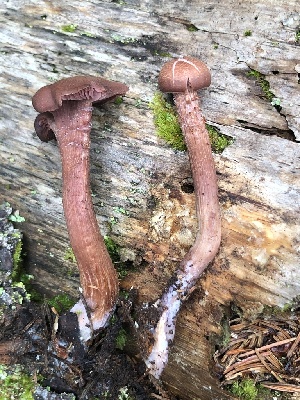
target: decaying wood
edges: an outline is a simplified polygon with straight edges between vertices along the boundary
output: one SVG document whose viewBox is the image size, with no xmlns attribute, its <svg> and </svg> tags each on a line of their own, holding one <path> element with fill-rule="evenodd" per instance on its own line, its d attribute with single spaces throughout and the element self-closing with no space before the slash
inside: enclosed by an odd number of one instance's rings
<svg viewBox="0 0 300 400">
<path fill-rule="evenodd" d="M 0 108 L 0 201 L 9 201 L 26 219 L 21 228 L 24 233 L 28 272 L 35 276 L 35 286 L 47 295 L 66 292 L 76 296 L 79 281 L 75 263 L 64 259 L 69 245 L 61 204 L 61 167 L 57 144 L 42 144 L 33 133 L 33 122 L 36 115 L 31 105 L 31 98 L 38 88 L 61 78 L 78 74 L 99 75 L 126 83 L 131 88 L 122 105 L 110 104 L 94 112 L 92 137 L 91 168 L 93 198 L 101 230 L 119 245 L 121 258 L 139 267 L 122 282 L 123 287 L 137 287 L 140 302 L 155 300 L 161 294 L 178 263 L 193 242 L 196 226 L 193 195 L 185 187 L 192 184 L 187 154 L 174 151 L 156 136 L 148 103 L 157 89 L 157 73 L 169 54 L 173 56 L 184 54 L 199 57 L 212 69 L 212 86 L 201 94 L 203 111 L 208 122 L 225 134 L 234 138 L 234 143 L 215 158 L 219 181 L 222 216 L 222 244 L 219 254 L 186 303 L 179 317 L 176 335 L 169 362 L 162 379 L 169 391 L 183 399 L 217 400 L 227 398 L 210 372 L 211 351 L 208 337 L 219 333 L 224 308 L 232 301 L 249 317 L 253 317 L 267 305 L 283 305 L 299 294 L 299 218 L 300 190 L 299 169 L 300 149 L 294 138 L 300 139 L 299 98 L 300 48 L 296 38 L 300 23 L 297 0 L 242 2 L 236 0 L 216 1 L 138 1 L 114 2 L 90 0 L 61 1 L 9 0 L 0 4 L 1 89 Z M 275 97 L 280 99 L 280 113 L 265 97 L 257 81 L 246 73 L 253 69 L 265 76 Z"/>
</svg>

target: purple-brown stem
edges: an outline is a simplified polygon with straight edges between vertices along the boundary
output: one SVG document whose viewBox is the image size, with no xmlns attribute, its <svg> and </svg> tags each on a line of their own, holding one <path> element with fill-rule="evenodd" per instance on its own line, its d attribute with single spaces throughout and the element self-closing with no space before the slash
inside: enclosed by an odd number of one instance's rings
<svg viewBox="0 0 300 400">
<path fill-rule="evenodd" d="M 199 99 L 196 91 L 194 91 L 188 82 L 186 90 L 182 93 L 174 93 L 175 102 L 188 151 L 194 183 L 194 189 L 196 201 L 196 210 L 198 222 L 198 230 L 195 242 L 180 264 L 176 280 L 169 288 L 162 298 L 159 305 L 162 313 L 153 333 L 154 344 L 149 356 L 145 361 L 150 373 L 159 378 L 168 360 L 168 351 L 169 343 L 174 339 L 176 319 L 183 299 L 205 269 L 214 258 L 219 248 L 221 239 L 221 222 L 218 196 L 216 172 L 209 137 L 199 105 Z"/>
<path fill-rule="evenodd" d="M 208 132 L 205 125 L 205 121 L 200 109 L 198 94 L 189 85 L 185 93 L 176 93 L 174 96 L 176 106 L 188 151 L 194 184 L 194 190 L 196 201 L 196 211 L 198 223 L 198 230 L 195 242 L 180 264 L 180 269 L 187 270 L 197 279 L 208 265 L 214 258 L 219 248 L 221 239 L 221 221 L 218 194 L 217 180 L 214 161 Z"/>
<path fill-rule="evenodd" d="M 67 101 L 62 102 L 64 106 L 53 112 L 55 128 L 53 127 L 60 151 L 62 162 L 63 194 L 63 207 L 71 245 L 78 264 L 80 275 L 80 280 L 84 298 L 89 308 L 94 329 L 104 326 L 109 316 L 112 311 L 118 295 L 118 284 L 117 275 L 100 232 L 93 207 L 90 187 L 89 166 L 90 137 L 92 108 L 90 101 Z M 84 307 L 74 307 L 73 311 L 84 314 Z M 84 324 L 89 323 L 85 318 Z"/>
</svg>

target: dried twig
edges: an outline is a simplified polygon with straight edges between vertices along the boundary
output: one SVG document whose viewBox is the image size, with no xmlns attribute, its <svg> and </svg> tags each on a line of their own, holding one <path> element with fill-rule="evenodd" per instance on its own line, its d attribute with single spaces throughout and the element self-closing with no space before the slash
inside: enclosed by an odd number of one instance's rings
<svg viewBox="0 0 300 400">
<path fill-rule="evenodd" d="M 298 385 L 300 381 L 300 321 L 298 317 L 293 316 L 289 319 L 277 318 L 267 319 L 258 319 L 251 323 L 244 321 L 234 320 L 234 325 L 230 326 L 233 338 L 226 347 L 222 349 L 215 354 L 215 360 L 223 369 L 223 384 L 231 383 L 234 379 L 252 376 L 258 381 L 263 381 L 264 386 L 277 390 L 291 392 L 300 390 Z"/>
</svg>

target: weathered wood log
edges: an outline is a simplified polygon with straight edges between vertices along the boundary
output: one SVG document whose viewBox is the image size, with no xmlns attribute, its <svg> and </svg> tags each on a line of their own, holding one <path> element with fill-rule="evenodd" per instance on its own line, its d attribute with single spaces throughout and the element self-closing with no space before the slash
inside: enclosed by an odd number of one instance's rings
<svg viewBox="0 0 300 400">
<path fill-rule="evenodd" d="M 62 209 L 60 157 L 56 143 L 42 144 L 33 133 L 33 122 L 36 115 L 31 105 L 31 97 L 41 86 L 64 77 L 80 74 L 99 75 L 126 83 L 131 88 L 122 105 L 110 104 L 94 112 L 92 137 L 91 174 L 94 203 L 102 233 L 110 236 L 119 246 L 122 260 L 131 262 L 139 268 L 122 282 L 123 287 L 138 288 L 140 302 L 155 300 L 159 297 L 180 260 L 193 242 L 196 226 L 193 194 L 185 188 L 192 183 L 187 154 L 173 150 L 157 137 L 148 103 L 157 89 L 157 73 L 168 56 L 186 54 L 202 58 L 212 71 L 212 86 L 201 94 L 203 111 L 209 123 L 225 134 L 234 138 L 234 143 L 221 154 L 215 156 L 219 181 L 223 231 L 221 249 L 215 261 L 202 278 L 181 312 L 169 363 L 161 379 L 170 391 L 183 399 L 225 399 L 226 395 L 210 373 L 211 351 L 207 338 L 212 332 L 219 334 L 224 307 L 234 302 L 250 317 L 261 311 L 264 305 L 283 305 L 299 294 L 299 215 L 300 193 L 299 165 L 300 149 L 295 139 L 300 140 L 299 97 L 300 50 L 298 2 L 283 0 L 278 5 L 269 0 L 257 3 L 232 0 L 221 2 L 195 0 L 188 2 L 129 0 L 125 2 L 92 1 L 27 1 L 11 0 L 0 4 L 0 85 L 1 91 L 0 106 L 0 202 L 9 201 L 26 219 L 21 228 L 24 233 L 28 272 L 35 276 L 35 286 L 47 295 L 65 292 L 77 296 L 79 281 L 76 264 L 64 259 L 69 243 Z M 268 93 L 263 93 L 259 80 Z"/>
</svg>

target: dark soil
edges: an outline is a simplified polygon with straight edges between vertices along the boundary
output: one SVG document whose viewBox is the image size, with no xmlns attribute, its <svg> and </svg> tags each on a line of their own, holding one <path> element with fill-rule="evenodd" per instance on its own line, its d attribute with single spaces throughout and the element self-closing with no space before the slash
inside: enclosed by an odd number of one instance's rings
<svg viewBox="0 0 300 400">
<path fill-rule="evenodd" d="M 13 365 L 20 364 L 30 376 L 36 377 L 40 385 L 51 389 L 51 397 L 46 390 L 46 397 L 34 393 L 34 398 L 40 400 L 47 398 L 56 399 L 66 398 L 68 393 L 73 394 L 79 399 L 147 400 L 153 399 L 172 400 L 147 373 L 140 350 L 151 346 L 151 338 L 148 338 L 149 326 L 158 318 L 151 310 L 157 311 L 155 307 L 144 310 L 132 308 L 136 301 L 136 295 L 134 291 L 121 294 L 114 314 L 108 327 L 94 333 L 93 338 L 84 346 L 80 340 L 76 314 L 68 312 L 59 315 L 57 310 L 46 302 L 42 304 L 30 300 L 24 285 L 17 280 L 22 276 L 19 266 L 21 259 L 20 252 L 16 260 L 15 254 L 22 239 L 22 233 L 11 224 L 12 207 L 6 203 L 0 206 L 0 311 L 0 364 Z M 138 331 L 131 315 L 136 315 L 139 322 Z"/>
<path fill-rule="evenodd" d="M 57 393 L 74 393 L 78 399 L 118 399 L 121 389 L 125 387 L 130 398 L 138 400 L 146 400 L 156 398 L 163 399 L 167 398 L 160 395 L 157 386 L 151 382 L 145 370 L 144 364 L 136 349 L 132 323 L 130 315 L 130 300 L 119 303 L 115 314 L 109 327 L 97 333 L 87 348 L 84 348 L 78 337 L 77 320 L 76 315 L 72 313 L 67 313 L 59 317 L 47 304 L 40 306 L 32 302 L 8 313 L 0 327 L 0 363 L 12 364 L 19 363 L 25 366 L 29 373 L 33 376 L 37 373 L 44 377 L 42 385 L 50 388 Z M 121 330 L 126 332 L 127 341 L 124 348 L 120 350 L 118 344 L 118 336 Z"/>
</svg>

